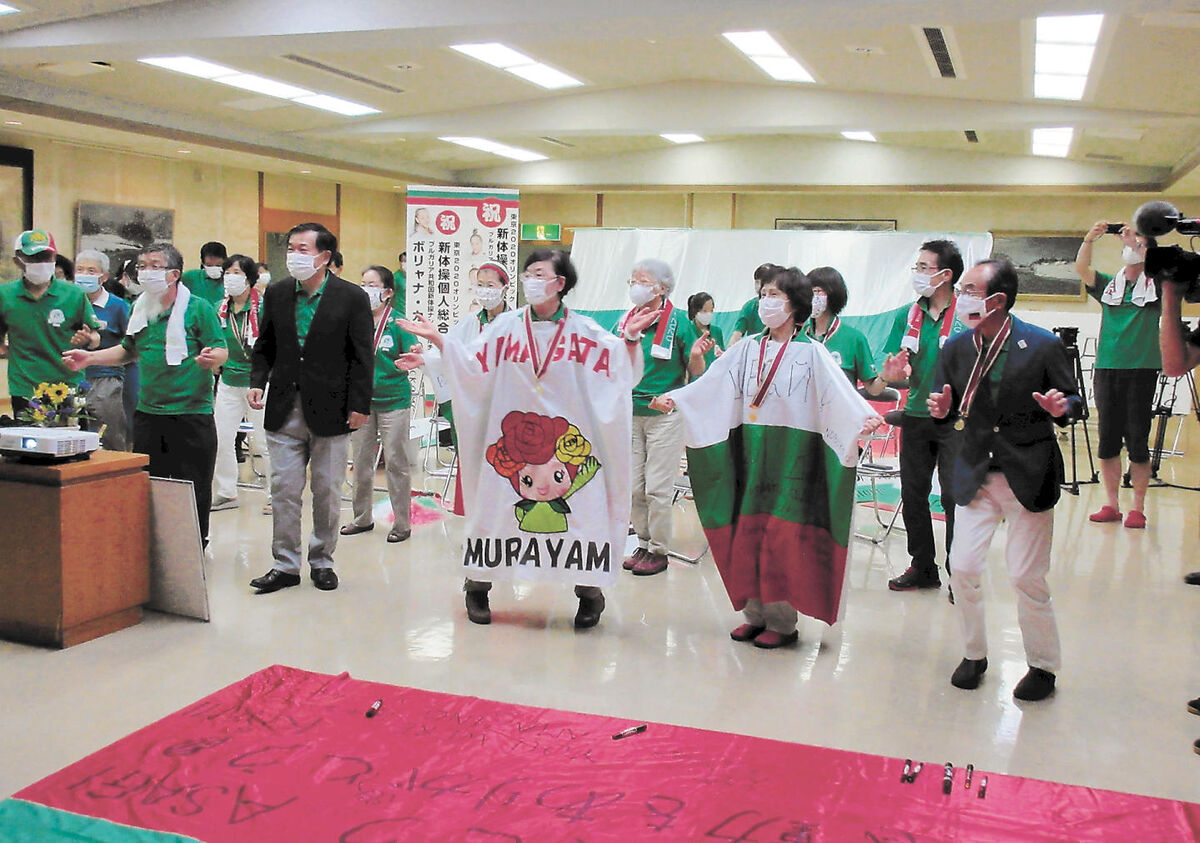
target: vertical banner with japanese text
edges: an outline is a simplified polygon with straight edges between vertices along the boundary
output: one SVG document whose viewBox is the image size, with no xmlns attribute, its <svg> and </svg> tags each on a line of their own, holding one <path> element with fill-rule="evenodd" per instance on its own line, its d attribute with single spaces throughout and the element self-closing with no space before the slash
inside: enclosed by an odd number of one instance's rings
<svg viewBox="0 0 1200 843">
<path fill-rule="evenodd" d="M 445 333 L 477 305 L 473 291 L 479 266 L 490 261 L 505 266 L 512 280 L 517 278 L 517 247 L 519 235 L 519 191 L 505 188 L 409 185 L 407 195 L 407 238 L 408 266 L 406 308 L 409 317 L 420 314 L 436 324 L 440 332 Z M 516 286 L 513 282 L 508 289 L 509 305 L 515 305 Z"/>
</svg>

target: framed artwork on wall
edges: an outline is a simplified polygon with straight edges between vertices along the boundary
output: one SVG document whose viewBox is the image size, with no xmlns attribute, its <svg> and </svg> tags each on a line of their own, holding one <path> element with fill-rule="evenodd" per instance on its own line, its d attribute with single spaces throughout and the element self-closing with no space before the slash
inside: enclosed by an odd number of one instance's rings
<svg viewBox="0 0 1200 843">
<path fill-rule="evenodd" d="M 109 256 L 112 272 L 117 272 L 120 262 L 135 257 L 143 247 L 156 242 L 173 242 L 174 228 L 174 210 L 80 201 L 77 208 L 76 253 L 85 249 L 96 249 Z"/>
<path fill-rule="evenodd" d="M 1007 232 L 994 234 L 992 257 L 1006 257 L 1015 265 L 1020 280 L 1019 293 L 1020 297 L 1033 297 L 1044 300 L 1080 301 L 1085 298 L 1083 283 L 1074 270 L 1075 259 L 1081 240 L 1080 234 Z"/>
<path fill-rule="evenodd" d="M 897 231 L 897 220 L 889 219 L 797 219 L 775 218 L 775 230 L 851 231 Z"/>
</svg>

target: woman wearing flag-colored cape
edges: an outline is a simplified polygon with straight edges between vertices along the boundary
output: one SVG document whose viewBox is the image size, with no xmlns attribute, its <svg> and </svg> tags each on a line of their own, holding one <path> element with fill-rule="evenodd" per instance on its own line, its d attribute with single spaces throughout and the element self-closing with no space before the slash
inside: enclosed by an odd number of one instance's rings
<svg viewBox="0 0 1200 843">
<path fill-rule="evenodd" d="M 690 476 L 697 510 L 734 609 L 744 611 L 745 623 L 730 632 L 733 639 L 769 649 L 796 642 L 797 611 L 832 624 L 839 615 L 853 505 L 858 436 L 874 429 L 883 421 L 857 393 L 823 345 L 811 342 L 799 329 L 811 313 L 811 286 L 799 269 L 777 269 L 764 283 L 758 312 L 767 330 L 744 338 L 713 362 L 701 378 L 656 400 L 662 411 L 678 410 L 683 415 Z"/>
<path fill-rule="evenodd" d="M 527 257 L 522 280 L 528 307 L 501 313 L 476 336 L 442 335 L 425 319 L 401 324 L 441 349 L 443 371 L 454 403 L 466 528 L 460 567 L 464 574 L 468 617 L 475 623 L 490 623 L 489 590 L 493 582 L 521 579 L 573 583 L 580 606 L 573 622 L 578 629 L 597 625 L 605 604 L 601 587 L 616 581 L 630 517 L 630 445 L 633 387 L 641 375 L 640 337 L 659 312 L 641 314 L 627 324 L 622 338 L 605 331 L 593 320 L 563 306 L 562 299 L 576 284 L 576 272 L 565 252 L 542 250 Z M 405 364 L 420 365 L 416 354 Z"/>
</svg>

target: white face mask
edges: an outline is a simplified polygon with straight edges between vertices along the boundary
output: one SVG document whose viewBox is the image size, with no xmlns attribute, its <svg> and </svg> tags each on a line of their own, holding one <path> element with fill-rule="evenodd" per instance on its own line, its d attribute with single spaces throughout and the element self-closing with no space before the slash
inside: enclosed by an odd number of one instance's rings
<svg viewBox="0 0 1200 843">
<path fill-rule="evenodd" d="M 203 267 L 206 277 L 212 280 L 216 280 L 222 277 L 222 270 L 220 266 L 207 266 Z"/>
<path fill-rule="evenodd" d="M 526 300 L 533 305 L 539 305 L 551 298 L 546 289 L 548 285 L 553 279 L 548 279 L 526 276 L 522 278 L 523 288 Z"/>
<path fill-rule="evenodd" d="M 36 286 L 44 285 L 49 283 L 50 279 L 54 277 L 55 271 L 55 263 L 51 261 L 49 262 L 29 263 L 25 264 L 24 273 L 25 279 L 30 283 Z"/>
<path fill-rule="evenodd" d="M 986 300 L 981 297 L 965 293 L 957 295 L 955 314 L 957 318 L 972 327 L 978 325 L 987 315 Z"/>
<path fill-rule="evenodd" d="M 309 279 L 316 274 L 315 259 L 314 255 L 305 254 L 297 252 L 287 252 L 286 262 L 289 273 L 298 281 L 304 281 Z"/>
<path fill-rule="evenodd" d="M 265 285 L 271 282 L 271 278 L 270 273 L 266 272 L 260 272 L 258 280 Z"/>
<path fill-rule="evenodd" d="M 498 306 L 503 299 L 505 289 L 501 288 L 480 285 L 476 287 L 475 294 L 475 298 L 484 309 L 491 310 Z"/>
<path fill-rule="evenodd" d="M 814 291 L 812 298 L 812 304 L 811 317 L 816 318 L 824 314 L 827 308 L 827 293 Z"/>
<path fill-rule="evenodd" d="M 1125 265 L 1135 265 L 1144 262 L 1145 258 L 1143 253 L 1136 249 L 1127 245 L 1122 249 L 1122 260 Z"/>
<path fill-rule="evenodd" d="M 759 318 L 766 327 L 772 329 L 779 327 L 785 323 L 791 315 L 787 310 L 787 305 L 783 299 L 772 297 L 764 297 L 759 299 L 758 310 Z"/>
<path fill-rule="evenodd" d="M 242 295 L 248 288 L 248 282 L 246 276 L 230 273 L 224 275 L 223 279 L 225 295 L 235 297 Z"/>
<path fill-rule="evenodd" d="M 77 274 L 75 278 L 75 284 L 86 294 L 96 293 L 100 288 L 100 275 L 95 275 Z"/>
<path fill-rule="evenodd" d="M 926 297 L 932 294 L 936 290 L 939 285 L 932 280 L 938 273 L 931 275 L 924 275 L 915 271 L 912 275 L 912 285 L 914 290 L 919 297 Z"/>
<path fill-rule="evenodd" d="M 629 296 L 631 301 L 635 307 L 640 307 L 646 304 L 658 296 L 653 286 L 646 284 L 636 283 L 629 286 Z"/>
<path fill-rule="evenodd" d="M 696 322 L 701 325 L 707 326 L 711 325 L 714 316 L 714 312 L 699 312 L 696 316 Z"/>
<path fill-rule="evenodd" d="M 138 281 L 144 292 L 154 294 L 161 294 L 167 290 L 167 283 L 166 278 L 167 270 L 163 269 L 153 269 L 148 268 L 138 270 Z"/>
<path fill-rule="evenodd" d="M 383 304 L 385 300 L 384 295 L 387 292 L 385 288 L 379 287 L 363 287 L 368 296 L 370 303 L 371 310 L 379 309 Z"/>
</svg>

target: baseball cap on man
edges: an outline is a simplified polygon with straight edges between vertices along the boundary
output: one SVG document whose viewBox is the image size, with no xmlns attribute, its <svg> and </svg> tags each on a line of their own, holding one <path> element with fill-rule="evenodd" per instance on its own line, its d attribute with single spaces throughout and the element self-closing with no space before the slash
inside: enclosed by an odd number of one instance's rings
<svg viewBox="0 0 1200 843">
<path fill-rule="evenodd" d="M 16 241 L 15 251 L 31 256 L 47 251 L 57 254 L 57 250 L 52 236 L 47 231 L 35 229 L 23 232 Z"/>
</svg>

